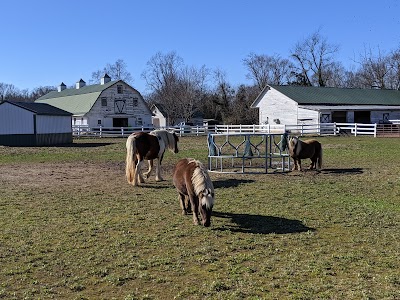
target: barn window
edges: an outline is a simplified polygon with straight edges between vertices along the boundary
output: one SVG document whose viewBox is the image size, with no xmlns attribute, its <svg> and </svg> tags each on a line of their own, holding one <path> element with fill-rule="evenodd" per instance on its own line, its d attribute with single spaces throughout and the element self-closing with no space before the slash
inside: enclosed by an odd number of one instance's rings
<svg viewBox="0 0 400 300">
<path fill-rule="evenodd" d="M 117 85 L 117 92 L 118 94 L 122 94 L 123 92 L 123 86 L 121 85 Z"/>
<path fill-rule="evenodd" d="M 101 106 L 104 106 L 102 107 L 107 106 L 107 97 L 102 97 L 101 100 Z"/>
<path fill-rule="evenodd" d="M 133 98 L 133 106 L 138 106 L 138 98 Z"/>
<path fill-rule="evenodd" d="M 143 125 L 143 121 L 142 118 L 138 117 L 137 120 L 136 124 L 137 122 L 137 125 Z"/>
<path fill-rule="evenodd" d="M 100 121 L 99 119 L 97 122 L 98 125 L 101 125 L 102 123 L 101 119 Z"/>
</svg>

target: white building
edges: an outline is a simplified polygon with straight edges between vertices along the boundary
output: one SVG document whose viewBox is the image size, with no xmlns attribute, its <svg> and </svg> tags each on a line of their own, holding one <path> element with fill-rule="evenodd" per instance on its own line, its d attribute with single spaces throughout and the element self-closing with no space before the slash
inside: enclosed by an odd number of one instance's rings
<svg viewBox="0 0 400 300">
<path fill-rule="evenodd" d="M 308 124 L 312 125 L 322 123 L 374 123 L 381 124 L 390 123 L 389 120 L 396 120 L 400 119 L 400 91 L 396 90 L 364 89 L 356 89 L 317 87 L 287 86 L 267 85 L 254 101 L 251 107 L 259 109 L 259 124 L 276 124 L 295 125 Z"/>
</svg>

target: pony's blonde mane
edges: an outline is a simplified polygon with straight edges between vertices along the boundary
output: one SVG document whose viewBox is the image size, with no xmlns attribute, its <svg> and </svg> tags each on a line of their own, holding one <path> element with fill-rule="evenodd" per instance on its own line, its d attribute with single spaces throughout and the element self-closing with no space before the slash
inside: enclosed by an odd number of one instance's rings
<svg viewBox="0 0 400 300">
<path fill-rule="evenodd" d="M 188 163 L 195 163 L 196 167 L 194 170 L 192 177 L 192 182 L 195 193 L 197 196 L 201 193 L 210 194 L 214 193 L 214 189 L 213 184 L 210 178 L 207 170 L 205 166 L 199 161 L 194 159 L 190 159 Z M 214 198 L 212 197 L 211 203 L 201 203 L 206 205 L 208 209 L 209 208 L 212 207 L 214 203 L 213 202 Z M 209 199 L 208 196 L 207 199 Z"/>
<path fill-rule="evenodd" d="M 161 139 L 169 150 L 174 151 L 175 147 L 175 139 L 173 133 L 170 132 L 166 130 L 161 130 L 155 130 L 150 132 L 150 134 L 154 135 Z"/>
</svg>

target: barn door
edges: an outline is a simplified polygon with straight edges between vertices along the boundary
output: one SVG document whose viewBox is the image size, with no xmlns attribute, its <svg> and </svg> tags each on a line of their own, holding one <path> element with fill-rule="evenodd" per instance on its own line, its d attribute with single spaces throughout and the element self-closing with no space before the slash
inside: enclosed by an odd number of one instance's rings
<svg viewBox="0 0 400 300">
<path fill-rule="evenodd" d="M 113 118 L 113 127 L 128 127 L 128 118 Z"/>
</svg>

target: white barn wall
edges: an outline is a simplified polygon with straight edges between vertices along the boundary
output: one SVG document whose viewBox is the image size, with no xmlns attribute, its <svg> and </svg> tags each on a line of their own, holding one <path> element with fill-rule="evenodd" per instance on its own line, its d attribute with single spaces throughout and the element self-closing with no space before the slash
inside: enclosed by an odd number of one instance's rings
<svg viewBox="0 0 400 300">
<path fill-rule="evenodd" d="M 317 111 L 302 108 L 298 108 L 298 111 L 297 122 L 292 124 L 298 125 L 304 123 L 313 125 L 315 124 L 319 124 L 320 122 L 319 112 Z M 290 124 L 286 123 L 284 123 L 288 125 Z M 305 120 L 306 121 L 301 121 L 301 120 Z"/>
<path fill-rule="evenodd" d="M 0 134 L 34 134 L 34 124 L 33 113 L 29 111 L 11 104 L 9 103 L 2 103 L 0 111 Z"/>
<path fill-rule="evenodd" d="M 275 124 L 274 120 L 279 119 L 280 124 L 297 124 L 298 107 L 297 103 L 286 96 L 279 92 L 274 89 L 269 89 L 265 94 L 259 103 L 259 124 L 266 124 L 267 121 L 270 124 Z"/>
<path fill-rule="evenodd" d="M 87 120 L 89 127 L 99 127 L 98 120 L 101 120 L 101 126 L 108 127 L 113 127 L 113 118 L 128 118 L 128 126 L 141 126 L 138 122 L 138 117 L 142 118 L 142 126 L 152 126 L 152 115 L 139 92 L 133 89 L 129 86 L 123 83 L 118 83 L 123 85 L 123 94 L 117 94 L 117 84 L 114 85 L 103 91 L 89 112 L 85 116 Z M 124 113 L 122 114 L 115 111 L 115 100 L 124 100 L 126 101 Z M 107 98 L 107 106 L 102 106 L 102 98 Z M 137 101 L 137 106 L 134 105 L 135 98 Z"/>
</svg>

